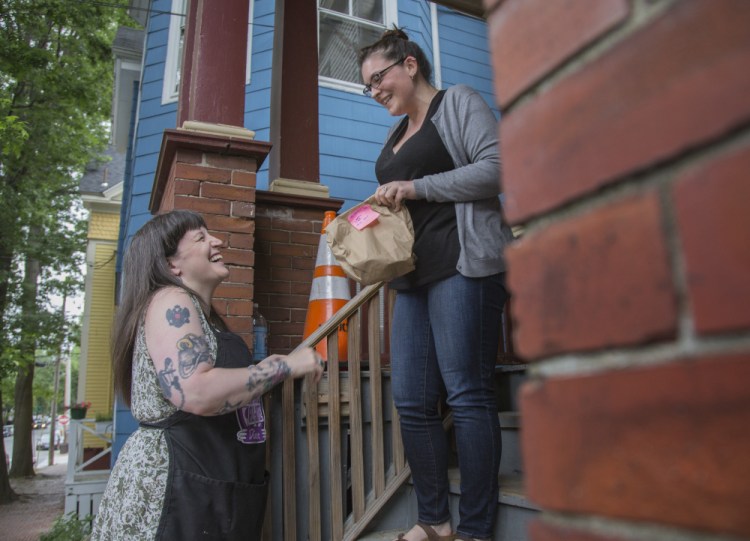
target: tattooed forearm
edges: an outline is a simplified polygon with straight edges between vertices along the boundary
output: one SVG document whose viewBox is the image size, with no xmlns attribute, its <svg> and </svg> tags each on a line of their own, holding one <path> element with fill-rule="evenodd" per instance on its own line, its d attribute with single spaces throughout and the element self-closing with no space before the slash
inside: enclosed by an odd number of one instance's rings
<svg viewBox="0 0 750 541">
<path fill-rule="evenodd" d="M 222 415 L 236 410 L 245 405 L 247 403 L 244 401 L 240 401 L 233 404 L 228 401 L 227 400 L 223 406 L 215 412 L 215 415 Z"/>
<path fill-rule="evenodd" d="M 291 370 L 282 356 L 272 356 L 267 362 L 249 367 L 251 372 L 246 385 L 248 391 L 263 394 L 285 379 L 291 374 Z"/>
<path fill-rule="evenodd" d="M 213 365 L 214 361 L 211 357 L 209 345 L 205 337 L 189 333 L 177 342 L 178 354 L 178 366 L 180 377 L 186 378 L 192 375 L 195 371 L 200 363 L 208 363 Z"/>
<path fill-rule="evenodd" d="M 168 357 L 165 360 L 165 368 L 158 372 L 157 376 L 164 395 L 167 400 L 172 400 L 172 396 L 173 390 L 179 394 L 179 401 L 175 403 L 180 410 L 184 405 L 185 400 L 184 393 L 181 387 L 179 378 L 176 374 L 172 359 Z"/>
</svg>

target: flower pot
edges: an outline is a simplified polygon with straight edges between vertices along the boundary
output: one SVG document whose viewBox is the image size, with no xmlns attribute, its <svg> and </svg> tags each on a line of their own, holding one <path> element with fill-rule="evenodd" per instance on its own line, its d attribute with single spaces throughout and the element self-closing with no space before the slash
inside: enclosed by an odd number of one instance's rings
<svg viewBox="0 0 750 541">
<path fill-rule="evenodd" d="M 87 408 L 85 408 L 71 407 L 69 411 L 71 419 L 78 419 L 78 420 L 86 418 Z"/>
</svg>

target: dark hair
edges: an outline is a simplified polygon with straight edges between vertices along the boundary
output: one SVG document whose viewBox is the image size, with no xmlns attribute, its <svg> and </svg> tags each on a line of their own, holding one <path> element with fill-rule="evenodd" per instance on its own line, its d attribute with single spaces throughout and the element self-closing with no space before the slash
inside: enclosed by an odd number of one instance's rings
<svg viewBox="0 0 750 541">
<path fill-rule="evenodd" d="M 376 42 L 361 49 L 358 54 L 358 64 L 360 68 L 367 58 L 376 53 L 380 54 L 385 58 L 394 62 L 411 55 L 417 62 L 419 72 L 426 81 L 430 82 L 432 75 L 432 67 L 425 54 L 418 44 L 410 40 L 404 31 L 394 26 L 392 29 L 386 30 Z"/>
<path fill-rule="evenodd" d="M 135 234 L 125 255 L 123 267 L 123 278 L 124 282 L 121 299 L 113 328 L 112 347 L 112 356 L 115 390 L 129 407 L 131 399 L 132 371 L 133 353 L 138 329 L 153 294 L 158 290 L 165 287 L 178 287 L 199 298 L 195 292 L 186 286 L 171 272 L 167 258 L 176 253 L 179 242 L 186 232 L 206 227 L 205 221 L 200 214 L 187 210 L 175 210 L 156 216 L 149 221 Z M 203 310 L 213 322 L 223 326 L 220 318 L 210 306 L 203 306 Z"/>
</svg>

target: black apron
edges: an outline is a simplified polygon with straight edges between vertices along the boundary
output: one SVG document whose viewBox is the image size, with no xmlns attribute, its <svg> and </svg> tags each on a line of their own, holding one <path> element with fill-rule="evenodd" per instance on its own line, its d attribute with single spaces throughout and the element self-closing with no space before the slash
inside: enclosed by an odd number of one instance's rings
<svg viewBox="0 0 750 541">
<path fill-rule="evenodd" d="M 214 540 L 231 541 L 236 540 L 249 541 L 260 540 L 267 497 L 269 475 L 265 468 L 265 425 L 261 399 L 257 399 L 247 406 L 226 415 L 205 417 L 179 411 L 160 423 L 145 425 L 164 429 L 169 451 L 169 471 L 164 505 L 156 539 L 170 541 Z M 251 362 L 251 355 L 245 343 L 238 335 L 228 332 L 215 332 L 218 347 L 215 368 L 247 367 Z"/>
</svg>

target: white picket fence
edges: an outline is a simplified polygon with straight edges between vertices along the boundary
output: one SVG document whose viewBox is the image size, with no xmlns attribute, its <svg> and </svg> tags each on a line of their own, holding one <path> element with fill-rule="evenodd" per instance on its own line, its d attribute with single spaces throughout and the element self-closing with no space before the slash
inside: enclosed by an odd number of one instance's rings
<svg viewBox="0 0 750 541">
<path fill-rule="evenodd" d="M 112 421 L 104 426 L 98 426 L 94 419 L 70 420 L 68 438 L 69 448 L 68 465 L 65 486 L 65 514 L 74 513 L 81 519 L 96 515 L 111 470 L 84 470 L 89 466 L 103 457 L 111 455 L 112 433 Z M 101 440 L 102 444 L 97 443 L 97 447 L 104 447 L 103 451 L 84 461 L 84 452 L 83 445 L 85 432 Z"/>
</svg>

